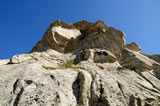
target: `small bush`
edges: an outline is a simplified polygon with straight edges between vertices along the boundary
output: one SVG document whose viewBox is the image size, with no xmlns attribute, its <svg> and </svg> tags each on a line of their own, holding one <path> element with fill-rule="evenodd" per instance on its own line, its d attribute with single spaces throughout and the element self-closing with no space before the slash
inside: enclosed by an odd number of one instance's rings
<svg viewBox="0 0 160 106">
<path fill-rule="evenodd" d="M 129 62 L 131 63 L 126 63 L 122 64 L 122 66 L 131 70 L 136 70 L 137 66 L 137 64 L 133 62 Z"/>
<path fill-rule="evenodd" d="M 72 67 L 74 63 L 73 60 L 68 60 L 62 65 L 66 68 L 71 68 Z"/>
<path fill-rule="evenodd" d="M 62 65 L 54 66 L 42 65 L 42 67 L 49 70 L 60 69 L 72 68 L 75 69 L 83 69 L 81 68 L 85 69 L 84 68 L 83 64 L 80 64 L 74 65 L 74 61 L 73 60 L 69 60 L 67 61 L 63 64 Z"/>
</svg>

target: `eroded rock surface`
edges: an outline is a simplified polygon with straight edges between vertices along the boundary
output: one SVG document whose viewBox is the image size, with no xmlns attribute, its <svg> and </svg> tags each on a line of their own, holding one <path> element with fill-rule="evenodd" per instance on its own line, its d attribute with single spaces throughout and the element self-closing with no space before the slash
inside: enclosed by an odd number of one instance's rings
<svg viewBox="0 0 160 106">
<path fill-rule="evenodd" d="M 67 24 L 62 21 L 63 20 L 59 20 L 54 23 L 50 25 L 50 26 L 45 33 L 43 37 L 35 46 L 31 51 L 32 52 L 39 52 L 44 51 L 48 49 L 53 49 L 59 52 L 64 53 L 72 52 L 75 50 L 87 49 L 94 48 L 102 48 L 108 50 L 113 53 L 116 57 L 119 57 L 124 47 L 125 43 L 125 37 L 124 33 L 111 27 L 107 27 L 102 21 L 98 21 L 95 23 L 90 23 L 86 21 L 83 21 L 72 24 Z"/>
<path fill-rule="evenodd" d="M 160 64 L 158 60 L 159 59 L 158 55 L 154 56 L 149 56 L 142 53 L 138 45 L 132 43 L 125 45 L 124 33 L 111 27 L 106 26 L 103 21 L 98 21 L 95 23 L 90 23 L 86 21 L 78 22 L 74 24 L 67 24 L 60 20 L 58 20 L 50 25 L 43 37 L 34 47 L 30 54 L 15 55 L 10 59 L 4 60 L 0 60 L 0 106 L 160 106 Z"/>
<path fill-rule="evenodd" d="M 125 47 L 131 50 L 139 52 L 137 51 L 139 51 L 140 53 L 141 49 L 135 42 L 131 42 L 131 43 L 125 45 Z"/>
<path fill-rule="evenodd" d="M 160 63 L 160 55 L 145 55 L 148 57 Z"/>
<path fill-rule="evenodd" d="M 78 62 L 82 61 L 87 60 L 91 62 L 100 63 L 114 63 L 117 59 L 112 53 L 104 49 L 100 49 L 94 48 L 92 49 L 85 49 L 81 50 L 79 54 L 78 53 L 76 61 Z"/>
<path fill-rule="evenodd" d="M 157 62 L 149 58 L 138 52 L 133 51 L 128 49 L 124 49 L 123 53 L 120 59 L 120 63 L 125 66 L 127 67 L 131 67 L 135 68 L 134 70 L 138 69 L 140 71 L 148 70 L 152 70 L 153 68 L 154 63 L 156 65 L 160 65 L 160 63 Z"/>
</svg>

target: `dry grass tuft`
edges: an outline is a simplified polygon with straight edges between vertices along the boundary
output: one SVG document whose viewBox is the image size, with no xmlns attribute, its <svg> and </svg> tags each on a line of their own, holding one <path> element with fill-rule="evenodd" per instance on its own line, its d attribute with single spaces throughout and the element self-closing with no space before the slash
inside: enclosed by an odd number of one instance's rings
<svg viewBox="0 0 160 106">
<path fill-rule="evenodd" d="M 42 65 L 42 67 L 49 70 L 62 69 L 72 68 L 73 69 L 84 69 L 84 68 L 83 64 L 78 64 L 76 65 L 72 64 L 74 65 L 70 65 L 70 62 L 69 64 L 56 66 Z"/>
</svg>

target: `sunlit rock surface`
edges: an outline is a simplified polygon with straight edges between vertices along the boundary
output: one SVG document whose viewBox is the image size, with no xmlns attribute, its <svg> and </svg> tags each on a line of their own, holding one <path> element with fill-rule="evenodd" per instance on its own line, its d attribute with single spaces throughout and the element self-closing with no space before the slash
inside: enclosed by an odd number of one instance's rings
<svg viewBox="0 0 160 106">
<path fill-rule="evenodd" d="M 4 60 L 0 60 L 0 106 L 160 106 L 160 61 L 159 55 L 147 55 L 141 52 L 141 48 L 135 43 L 125 44 L 125 36 L 123 32 L 112 27 L 109 27 L 101 21 L 97 21 L 96 23 L 92 23 L 85 21 L 77 22 L 73 24 L 68 24 L 60 20 L 58 20 L 50 25 L 42 38 L 33 48 L 29 54 L 14 55 L 11 59 Z"/>
</svg>

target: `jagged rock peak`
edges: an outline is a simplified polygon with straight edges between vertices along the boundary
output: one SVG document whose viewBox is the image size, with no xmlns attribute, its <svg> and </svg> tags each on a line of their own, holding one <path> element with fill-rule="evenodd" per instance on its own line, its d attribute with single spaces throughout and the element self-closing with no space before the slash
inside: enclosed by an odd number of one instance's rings
<svg viewBox="0 0 160 106">
<path fill-rule="evenodd" d="M 88 28 L 92 26 L 93 28 L 93 26 L 98 27 L 102 27 L 100 28 L 106 29 L 107 27 L 104 23 L 103 21 L 97 21 L 96 23 L 92 23 L 85 20 L 77 22 L 73 24 L 68 24 L 64 22 L 64 21 L 59 19 L 59 20 L 56 21 L 50 24 L 49 28 L 50 26 L 50 28 L 55 27 L 61 26 L 62 28 L 71 29 L 76 29 L 74 28 L 81 29 L 86 29 L 88 26 Z"/>
<path fill-rule="evenodd" d="M 64 53 L 72 52 L 76 50 L 80 51 L 80 50 L 84 49 L 99 48 L 105 49 L 109 51 L 115 55 L 117 57 L 119 57 L 125 45 L 125 37 L 124 33 L 112 27 L 107 27 L 104 23 L 103 21 L 98 21 L 95 23 L 84 21 L 77 22 L 73 24 L 68 24 L 64 22 L 61 20 L 57 20 L 57 21 L 51 24 L 40 41 L 37 43 L 31 51 L 32 52 L 38 52 L 45 51 L 49 49 L 53 49 L 59 52 Z"/>
</svg>

